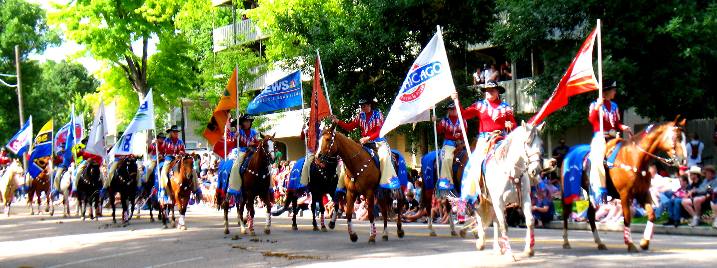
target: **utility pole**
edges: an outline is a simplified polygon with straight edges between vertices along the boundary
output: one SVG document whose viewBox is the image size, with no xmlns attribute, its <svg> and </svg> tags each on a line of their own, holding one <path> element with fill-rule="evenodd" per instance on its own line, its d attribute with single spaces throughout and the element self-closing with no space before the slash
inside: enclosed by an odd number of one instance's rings
<svg viewBox="0 0 717 268">
<path fill-rule="evenodd" d="M 19 119 L 20 128 L 22 128 L 22 126 L 25 120 L 24 121 L 23 106 L 22 90 L 21 75 L 21 71 L 20 54 L 19 45 L 16 45 L 15 48 L 16 71 L 16 75 L 17 81 L 16 85 L 17 91 L 16 91 L 18 99 Z"/>
</svg>

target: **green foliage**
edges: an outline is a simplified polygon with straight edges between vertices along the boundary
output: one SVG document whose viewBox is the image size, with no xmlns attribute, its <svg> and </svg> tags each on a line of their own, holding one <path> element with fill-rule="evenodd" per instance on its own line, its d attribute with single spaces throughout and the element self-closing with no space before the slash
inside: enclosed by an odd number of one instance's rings
<svg viewBox="0 0 717 268">
<path fill-rule="evenodd" d="M 713 1 L 677 1 L 656 3 L 652 1 L 600 1 L 596 0 L 524 1 L 497 0 L 496 11 L 501 19 L 491 26 L 492 42 L 496 45 L 506 48 L 513 58 L 528 58 L 531 50 L 544 62 L 544 73 L 538 77 L 533 91 L 538 94 L 541 105 L 553 90 L 586 36 L 595 26 L 596 19 L 601 18 L 603 23 L 602 33 L 604 78 L 619 80 L 620 86 L 617 101 L 623 110 L 629 107 L 635 107 L 637 112 L 654 120 L 672 119 L 677 113 L 692 118 L 703 118 L 717 116 L 717 109 L 711 104 L 717 100 L 716 81 L 711 74 L 717 71 L 717 53 L 714 49 L 717 43 L 717 4 Z M 587 103 L 595 98 L 595 93 L 573 98 L 570 105 L 548 118 L 550 128 L 556 132 L 566 127 L 586 123 Z"/>
</svg>

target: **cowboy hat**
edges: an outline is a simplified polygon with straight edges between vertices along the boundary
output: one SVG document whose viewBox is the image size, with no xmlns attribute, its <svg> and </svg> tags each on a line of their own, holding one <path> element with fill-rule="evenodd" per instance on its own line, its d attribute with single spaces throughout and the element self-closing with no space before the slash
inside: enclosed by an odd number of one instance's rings
<svg viewBox="0 0 717 268">
<path fill-rule="evenodd" d="M 172 126 L 164 132 L 168 133 L 175 132 L 179 132 L 181 131 L 177 125 L 172 125 Z"/>
<path fill-rule="evenodd" d="M 698 166 L 693 166 L 689 169 L 688 173 L 693 174 L 697 174 L 701 176 L 702 176 L 702 169 Z"/>
<path fill-rule="evenodd" d="M 451 103 L 450 101 L 447 105 L 446 103 L 446 109 L 455 109 L 455 103 L 451 101 Z"/>
<path fill-rule="evenodd" d="M 603 82 L 603 90 L 607 90 L 616 89 L 618 88 L 617 83 L 617 81 L 613 80 L 607 80 Z"/>
<path fill-rule="evenodd" d="M 377 99 L 375 98 L 373 98 L 365 96 L 359 98 L 358 103 L 359 105 L 368 104 L 377 104 Z"/>
<path fill-rule="evenodd" d="M 253 116 L 252 116 L 248 114 L 243 114 L 239 119 L 239 123 L 241 124 L 245 121 L 254 121 L 254 120 Z"/>
<path fill-rule="evenodd" d="M 506 92 L 505 88 L 499 85 L 497 82 L 491 80 L 489 81 L 488 81 L 479 89 L 483 92 L 487 92 L 485 91 L 491 88 L 494 88 L 498 90 L 499 94 L 502 94 Z"/>
</svg>

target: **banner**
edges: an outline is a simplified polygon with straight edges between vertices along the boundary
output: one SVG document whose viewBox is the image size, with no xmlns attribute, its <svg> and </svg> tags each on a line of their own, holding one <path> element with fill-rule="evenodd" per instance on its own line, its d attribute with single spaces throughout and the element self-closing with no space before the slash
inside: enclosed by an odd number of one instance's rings
<svg viewBox="0 0 717 268">
<path fill-rule="evenodd" d="M 448 97 L 456 91 L 453 81 L 440 28 L 422 51 L 409 70 L 408 73 L 401 86 L 397 96 L 385 120 L 380 133 L 381 138 L 389 132 L 402 124 L 412 123 L 430 120 L 430 114 L 429 110 L 437 103 Z"/>
<path fill-rule="evenodd" d="M 309 123 L 307 133 L 307 146 L 311 152 L 315 152 L 318 141 L 320 129 L 320 121 L 331 115 L 331 112 L 321 86 L 320 65 L 320 58 L 317 57 L 314 68 L 314 75 L 310 105 Z"/>
<path fill-rule="evenodd" d="M 67 123 L 62 127 L 59 129 L 55 135 L 55 140 L 54 144 L 55 148 L 55 151 L 60 151 L 64 150 L 64 146 L 71 128 L 70 127 L 72 124 L 72 119 L 71 121 Z M 80 122 L 76 122 L 75 125 L 75 133 L 79 133 L 79 137 L 84 135 L 83 127 L 78 123 Z"/>
<path fill-rule="evenodd" d="M 19 131 L 11 138 L 6 146 L 10 151 L 17 155 L 21 155 L 25 153 L 29 148 L 31 144 L 33 131 L 32 128 L 32 116 L 30 116 Z"/>
<path fill-rule="evenodd" d="M 224 132 L 223 128 L 226 124 L 228 120 L 230 110 L 237 108 L 237 69 L 235 69 L 232 74 L 228 82 L 223 95 L 215 108 L 209 123 L 203 133 L 203 135 L 207 140 L 209 144 L 213 146 L 222 139 Z"/>
<path fill-rule="evenodd" d="M 248 104 L 247 113 L 254 115 L 302 105 L 302 95 L 301 75 L 300 71 L 296 71 L 270 85 L 258 95 Z"/>
<path fill-rule="evenodd" d="M 114 158 L 115 155 L 127 155 L 132 154 L 139 155 L 145 153 L 147 136 L 138 132 L 146 130 L 155 129 L 153 97 L 151 89 L 141 103 L 134 117 L 122 135 L 114 145 L 109 155 L 110 158 Z"/>
<path fill-rule="evenodd" d="M 72 147 L 73 148 L 77 142 L 77 138 L 78 134 L 75 128 L 70 127 L 68 130 L 67 139 L 64 144 L 62 156 L 63 162 L 61 163 L 61 167 L 68 168 L 70 164 L 74 159 Z M 74 106 L 74 104 L 72 108 L 71 115 L 70 126 L 74 126 L 78 123 L 76 119 Z"/>
<path fill-rule="evenodd" d="M 592 57 L 594 42 L 597 35 L 597 28 L 595 28 L 584 42 L 551 96 L 540 109 L 528 122 L 533 125 L 537 125 L 550 114 L 568 104 L 568 98 L 572 96 L 595 90 L 598 90 L 599 86 L 594 74 Z"/>
<path fill-rule="evenodd" d="M 87 152 L 95 155 L 100 156 L 104 159 L 107 159 L 106 142 L 106 137 L 108 134 L 108 129 L 106 121 L 105 108 L 102 99 L 100 99 L 100 103 L 96 114 L 92 124 L 85 149 Z"/>
<path fill-rule="evenodd" d="M 51 120 L 44 125 L 36 136 L 34 143 L 32 152 L 30 156 L 28 171 L 32 178 L 36 178 L 46 167 L 48 163 L 49 159 L 53 152 L 52 144 L 53 140 L 53 121 Z"/>
</svg>

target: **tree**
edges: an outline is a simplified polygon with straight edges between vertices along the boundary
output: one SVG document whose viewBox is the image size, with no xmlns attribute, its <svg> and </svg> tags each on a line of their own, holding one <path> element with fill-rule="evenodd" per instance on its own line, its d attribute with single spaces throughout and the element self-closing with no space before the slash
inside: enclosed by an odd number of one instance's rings
<svg viewBox="0 0 717 268">
<path fill-rule="evenodd" d="M 44 11 L 36 4 L 31 4 L 21 0 L 0 0 L 0 73 L 7 74 L 15 74 L 15 45 L 20 45 L 20 52 L 23 92 L 25 103 L 25 114 L 34 114 L 35 111 L 28 109 L 29 101 L 28 94 L 39 85 L 40 67 L 36 61 L 28 61 L 27 56 L 31 53 L 42 53 L 48 45 L 59 43 L 58 35 L 48 28 Z M 0 141 L 7 141 L 17 130 L 19 126 L 18 103 L 14 89 L 0 85 L 0 123 Z M 12 78 L 2 77 L 6 81 L 14 85 L 17 81 Z"/>
<path fill-rule="evenodd" d="M 713 1 L 682 1 L 666 2 L 655 5 L 655 1 L 600 1 L 596 0 L 526 1 L 497 0 L 496 11 L 502 18 L 492 25 L 492 43 L 506 49 L 513 58 L 527 57 L 531 50 L 545 62 L 545 72 L 537 77 L 533 92 L 538 94 L 541 104 L 552 92 L 581 43 L 595 24 L 596 19 L 601 18 L 603 23 L 602 36 L 605 78 L 618 80 L 620 85 L 618 100 L 623 111 L 629 107 L 635 107 L 638 114 L 657 120 L 673 119 L 678 113 L 692 119 L 717 116 L 717 108 L 711 104 L 717 100 L 716 81 L 711 74 L 717 71 L 717 52 L 713 49 L 717 44 L 717 4 Z M 595 99 L 595 94 L 585 94 L 572 99 L 570 105 L 548 118 L 548 126 L 553 130 L 586 123 L 587 103 Z"/>
</svg>

